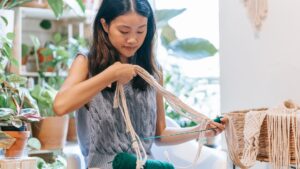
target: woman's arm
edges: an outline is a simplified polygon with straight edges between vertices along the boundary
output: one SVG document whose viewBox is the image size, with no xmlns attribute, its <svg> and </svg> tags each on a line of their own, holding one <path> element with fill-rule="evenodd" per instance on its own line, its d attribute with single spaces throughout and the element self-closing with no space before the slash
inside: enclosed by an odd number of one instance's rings
<svg viewBox="0 0 300 169">
<path fill-rule="evenodd" d="M 199 126 L 183 128 L 167 127 L 166 128 L 165 115 L 164 105 L 163 96 L 159 93 L 157 93 L 157 116 L 156 131 L 156 135 L 159 136 L 164 136 L 173 135 L 179 133 L 190 132 L 197 131 L 201 130 Z M 168 137 L 164 137 L 160 138 L 158 143 L 163 145 L 166 144 L 170 145 L 174 144 L 178 144 L 198 138 L 199 134 L 199 133 L 196 132 L 191 134 L 186 134 Z M 224 124 L 223 126 L 223 120 L 225 119 L 221 119 L 222 123 L 222 124 L 217 123 L 213 122 L 213 123 L 208 125 L 207 128 L 217 128 L 215 131 L 211 130 L 207 131 L 205 134 L 206 137 L 212 137 L 222 132 L 225 128 Z M 163 77 L 161 77 L 160 82 L 161 85 L 163 85 Z"/>
<path fill-rule="evenodd" d="M 115 81 L 119 81 L 120 83 L 124 84 L 131 80 L 136 74 L 134 70 L 134 66 L 129 64 L 116 63 L 104 70 L 104 71 L 93 77 L 88 79 L 88 59 L 82 55 L 78 55 L 72 64 L 71 68 L 70 68 L 68 76 L 65 81 L 57 95 L 54 101 L 53 109 L 57 115 L 63 115 L 73 111 L 81 107 L 90 101 L 92 97 Z"/>
</svg>

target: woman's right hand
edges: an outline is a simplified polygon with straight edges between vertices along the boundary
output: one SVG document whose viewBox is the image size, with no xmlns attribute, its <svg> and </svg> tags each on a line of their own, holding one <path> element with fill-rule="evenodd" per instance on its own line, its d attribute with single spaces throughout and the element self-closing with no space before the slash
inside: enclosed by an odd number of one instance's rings
<svg viewBox="0 0 300 169">
<path fill-rule="evenodd" d="M 117 62 L 110 67 L 113 69 L 113 70 L 116 81 L 122 84 L 125 84 L 132 80 L 136 75 L 136 72 L 134 68 L 134 65 L 130 64 L 123 63 Z"/>
</svg>

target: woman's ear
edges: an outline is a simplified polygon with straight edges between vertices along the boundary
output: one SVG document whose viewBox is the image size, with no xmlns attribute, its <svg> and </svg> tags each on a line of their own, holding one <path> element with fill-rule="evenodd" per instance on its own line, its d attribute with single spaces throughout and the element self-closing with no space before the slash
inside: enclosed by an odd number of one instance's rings
<svg viewBox="0 0 300 169">
<path fill-rule="evenodd" d="M 101 18 L 100 21 L 105 32 L 108 33 L 108 26 L 104 18 Z"/>
</svg>

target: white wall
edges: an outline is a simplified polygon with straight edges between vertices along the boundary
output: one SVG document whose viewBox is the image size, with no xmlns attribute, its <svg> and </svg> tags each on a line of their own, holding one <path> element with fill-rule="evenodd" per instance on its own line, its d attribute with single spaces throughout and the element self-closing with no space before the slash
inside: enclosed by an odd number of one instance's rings
<svg viewBox="0 0 300 169">
<path fill-rule="evenodd" d="M 278 105 L 287 99 L 291 99 L 300 105 L 300 19 L 300 1 L 296 0 L 269 0 L 269 12 L 260 32 L 257 35 L 248 17 L 247 12 L 242 0 L 220 0 L 220 58 L 221 98 L 221 112 L 227 112 L 246 108 L 269 107 L 273 107 Z"/>
</svg>

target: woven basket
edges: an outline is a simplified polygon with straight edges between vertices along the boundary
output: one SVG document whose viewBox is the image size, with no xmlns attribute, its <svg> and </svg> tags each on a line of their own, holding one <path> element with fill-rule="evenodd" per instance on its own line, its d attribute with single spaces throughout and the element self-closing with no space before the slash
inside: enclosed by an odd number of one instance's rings
<svg viewBox="0 0 300 169">
<path fill-rule="evenodd" d="M 255 109 L 231 112 L 226 114 L 227 116 L 231 117 L 233 123 L 235 127 L 239 145 L 239 147 L 241 151 L 240 151 L 241 153 L 244 148 L 244 139 L 243 135 L 244 127 L 245 116 L 247 112 L 252 111 L 263 111 L 267 110 L 266 108 L 263 108 L 259 109 Z M 265 118 L 262 125 L 260 132 L 259 141 L 259 151 L 257 156 L 257 160 L 260 161 L 266 162 L 270 162 L 269 157 L 268 159 L 269 153 L 268 133 L 267 124 L 267 118 Z M 295 158 L 295 145 L 294 130 L 290 129 L 290 137 L 291 135 L 290 144 L 290 159 L 291 164 L 295 164 L 296 163 Z M 242 154 L 239 154 L 239 158 L 241 159 Z"/>
</svg>

